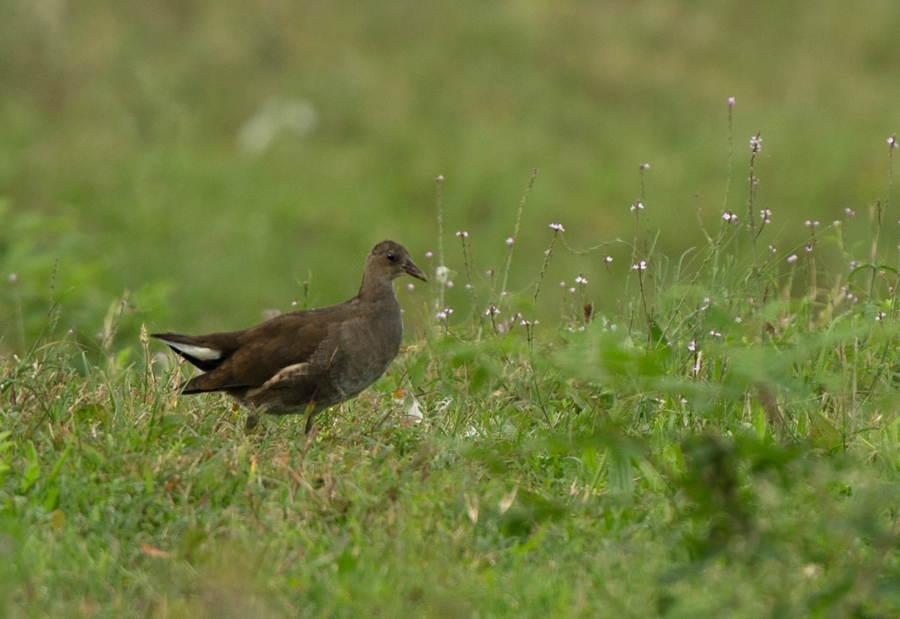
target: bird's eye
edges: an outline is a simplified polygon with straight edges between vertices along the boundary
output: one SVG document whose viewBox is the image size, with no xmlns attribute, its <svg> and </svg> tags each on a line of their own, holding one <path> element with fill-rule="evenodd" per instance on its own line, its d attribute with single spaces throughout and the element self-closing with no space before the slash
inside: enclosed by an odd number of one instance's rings
<svg viewBox="0 0 900 619">
<path fill-rule="evenodd" d="M 396 254 L 392 252 L 387 252 L 386 257 L 392 262 L 396 262 L 398 258 Z"/>
</svg>

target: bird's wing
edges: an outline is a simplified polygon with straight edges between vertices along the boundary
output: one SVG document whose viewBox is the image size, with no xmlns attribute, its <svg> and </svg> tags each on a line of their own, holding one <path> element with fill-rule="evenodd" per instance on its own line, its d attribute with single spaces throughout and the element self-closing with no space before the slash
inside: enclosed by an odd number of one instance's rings
<svg viewBox="0 0 900 619">
<path fill-rule="evenodd" d="M 260 387 L 281 374 L 288 368 L 304 365 L 308 374 L 315 375 L 316 367 L 309 368 L 312 362 L 323 355 L 323 349 L 336 346 L 332 343 L 339 328 L 340 315 L 334 316 L 333 312 L 303 311 L 280 316 L 244 331 L 233 333 L 234 339 L 219 337 L 199 338 L 206 347 L 215 350 L 229 350 L 227 354 L 211 369 L 204 374 L 194 377 L 185 387 L 182 393 L 190 393 Z"/>
</svg>

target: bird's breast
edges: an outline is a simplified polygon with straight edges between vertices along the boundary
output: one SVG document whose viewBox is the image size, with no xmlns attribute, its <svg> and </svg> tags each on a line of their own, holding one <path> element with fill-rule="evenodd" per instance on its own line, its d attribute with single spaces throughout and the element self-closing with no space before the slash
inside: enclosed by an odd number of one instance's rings
<svg viewBox="0 0 900 619">
<path fill-rule="evenodd" d="M 398 353 L 402 340 L 402 322 L 398 308 L 397 313 L 380 316 L 377 320 L 363 321 L 348 326 L 342 335 L 342 346 L 341 363 L 344 367 L 337 378 L 342 391 L 349 396 L 357 394 L 375 382 L 387 369 Z"/>
</svg>

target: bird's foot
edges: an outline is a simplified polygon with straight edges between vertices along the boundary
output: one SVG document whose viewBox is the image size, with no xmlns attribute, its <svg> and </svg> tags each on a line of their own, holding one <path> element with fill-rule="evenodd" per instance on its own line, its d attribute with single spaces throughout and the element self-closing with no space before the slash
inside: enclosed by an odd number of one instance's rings
<svg viewBox="0 0 900 619">
<path fill-rule="evenodd" d="M 245 433 L 255 433 L 259 428 L 260 416 L 255 412 L 250 412 L 247 417 L 245 421 Z"/>
</svg>

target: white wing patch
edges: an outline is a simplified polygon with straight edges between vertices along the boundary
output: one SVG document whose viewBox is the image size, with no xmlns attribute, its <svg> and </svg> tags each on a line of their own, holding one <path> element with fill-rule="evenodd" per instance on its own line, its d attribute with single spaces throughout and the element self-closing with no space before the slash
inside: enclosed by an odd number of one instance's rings
<svg viewBox="0 0 900 619">
<path fill-rule="evenodd" d="M 300 378 L 308 374 L 309 370 L 309 363 L 304 362 L 288 366 L 283 368 L 263 385 L 261 389 L 271 388 L 280 383 L 285 382 L 291 382 Z"/>
<path fill-rule="evenodd" d="M 215 360 L 221 358 L 222 352 L 216 349 L 165 340 L 161 340 L 168 345 L 174 348 L 180 352 L 199 360 L 204 361 Z"/>
</svg>

